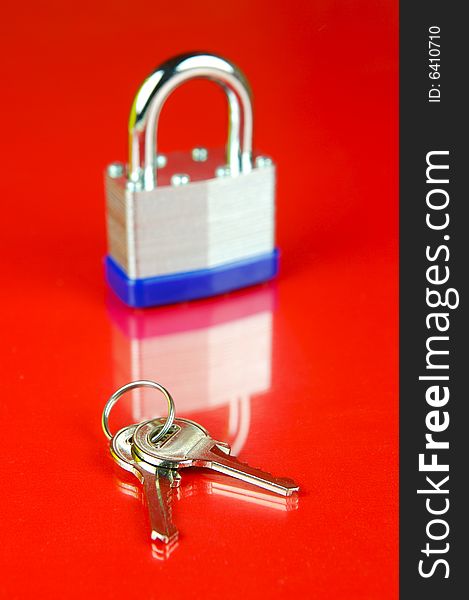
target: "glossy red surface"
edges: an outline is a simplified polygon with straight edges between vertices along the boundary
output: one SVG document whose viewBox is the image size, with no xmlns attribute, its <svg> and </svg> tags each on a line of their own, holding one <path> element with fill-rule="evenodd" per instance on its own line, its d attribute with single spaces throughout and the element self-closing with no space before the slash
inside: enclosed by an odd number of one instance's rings
<svg viewBox="0 0 469 600">
<path fill-rule="evenodd" d="M 310 0 L 294 3 L 239 0 L 235 2 L 142 2 L 18 3 L 3 7 L 1 44 L 3 89 L 2 230 L 2 415 L 4 446 L 2 463 L 0 595 L 6 598 L 252 598 L 397 599 L 398 563 L 397 226 L 397 2 Z M 278 242 L 283 253 L 281 275 L 276 282 L 221 298 L 145 312 L 129 312 L 110 297 L 104 283 L 102 259 L 105 251 L 103 168 L 109 161 L 126 158 L 126 120 L 136 86 L 157 63 L 180 51 L 202 47 L 226 55 L 242 66 L 255 93 L 255 143 L 278 163 Z M 172 388 L 180 415 L 197 419 L 217 437 L 230 440 L 245 461 L 296 479 L 302 487 L 297 504 L 237 486 L 230 480 L 194 472 L 184 473 L 180 497 L 174 500 L 173 515 L 180 530 L 180 541 L 167 557 L 149 542 L 147 515 L 138 498 L 138 482 L 113 465 L 99 424 L 102 407 L 115 387 L 137 376 L 149 376 Z M 223 144 L 225 117 L 222 96 L 207 83 L 194 82 L 176 93 L 162 115 L 161 146 L 167 150 Z M 137 396 L 123 403 L 112 417 L 112 427 L 160 410 L 159 400 Z"/>
</svg>

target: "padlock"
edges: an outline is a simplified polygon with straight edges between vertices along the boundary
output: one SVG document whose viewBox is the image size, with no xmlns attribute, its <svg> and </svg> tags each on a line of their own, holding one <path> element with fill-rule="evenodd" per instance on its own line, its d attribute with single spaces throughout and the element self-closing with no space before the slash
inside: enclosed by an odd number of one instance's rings
<svg viewBox="0 0 469 600">
<path fill-rule="evenodd" d="M 252 153 L 253 114 L 249 86 L 244 76 L 234 64 L 216 55 L 198 52 L 178 56 L 162 64 L 143 82 L 134 100 L 129 119 L 129 164 L 113 163 L 106 170 L 108 254 L 106 258 L 106 276 L 110 286 L 121 300 L 131 307 L 147 307 L 207 297 L 263 282 L 275 276 L 278 269 L 278 251 L 275 247 L 275 166 L 268 156 Z M 157 152 L 157 126 L 162 107 L 172 91 L 185 82 L 195 78 L 204 78 L 216 82 L 226 94 L 229 114 L 229 125 L 226 149 L 195 148 L 187 152 L 176 152 L 165 155 Z"/>
</svg>

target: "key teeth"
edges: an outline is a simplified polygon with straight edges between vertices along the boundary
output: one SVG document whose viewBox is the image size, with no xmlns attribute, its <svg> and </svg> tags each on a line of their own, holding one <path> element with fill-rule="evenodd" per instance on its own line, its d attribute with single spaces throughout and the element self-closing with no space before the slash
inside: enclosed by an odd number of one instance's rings
<svg viewBox="0 0 469 600">
<path fill-rule="evenodd" d="M 172 517 L 172 502 L 173 490 L 172 483 L 171 485 L 168 489 L 165 499 L 168 513 L 168 516 L 171 521 Z"/>
<path fill-rule="evenodd" d="M 274 476 L 271 472 L 266 471 L 258 467 L 253 467 L 247 463 L 240 461 L 236 459 L 239 464 L 245 467 L 259 472 L 260 475 L 269 476 L 272 480 L 274 482 L 278 484 L 289 488 L 292 487 L 298 487 L 297 485 L 291 478 L 279 477 Z"/>
</svg>

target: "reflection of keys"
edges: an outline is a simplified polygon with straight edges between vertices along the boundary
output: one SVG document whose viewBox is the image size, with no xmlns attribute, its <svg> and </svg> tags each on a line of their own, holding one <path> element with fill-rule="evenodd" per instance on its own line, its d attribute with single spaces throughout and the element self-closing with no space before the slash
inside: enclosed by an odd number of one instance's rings
<svg viewBox="0 0 469 600">
<path fill-rule="evenodd" d="M 282 511 L 290 511 L 297 510 L 298 506 L 298 494 L 293 494 L 289 496 L 282 497 L 278 495 L 273 495 L 267 492 L 243 488 L 243 482 L 229 483 L 211 479 L 205 482 L 205 493 L 229 498 L 238 501 L 242 501 L 265 508 L 274 509 Z"/>
<path fill-rule="evenodd" d="M 168 559 L 176 548 L 178 547 L 179 543 L 177 538 L 173 538 L 170 542 L 164 544 L 156 543 L 152 543 L 151 549 L 152 557 L 158 560 L 163 561 Z"/>
<path fill-rule="evenodd" d="M 298 494 L 287 496 L 274 495 L 258 488 L 253 488 L 234 478 L 228 479 L 216 473 L 206 474 L 199 473 L 193 478 L 184 480 L 178 488 L 173 488 L 172 495 L 172 501 L 181 501 L 193 496 L 202 495 L 215 495 L 265 508 L 287 512 L 298 510 Z M 117 478 L 117 485 L 122 492 L 135 498 L 144 503 L 144 494 L 141 486 Z"/>
<path fill-rule="evenodd" d="M 206 467 L 281 495 L 288 496 L 300 489 L 293 480 L 286 478 L 276 478 L 270 474 L 254 468 L 229 455 L 230 449 L 228 445 L 212 439 L 204 428 L 194 422 L 184 419 L 175 419 L 172 429 L 162 440 L 156 443 L 152 443 L 165 421 L 164 419 L 156 419 L 142 423 L 133 430 L 132 446 L 134 454 L 146 462 L 160 468 L 175 469 L 194 466 L 199 467 Z"/>
<path fill-rule="evenodd" d="M 151 539 L 170 543 L 176 539 L 178 532 L 171 519 L 171 498 L 172 488 L 178 486 L 180 482 L 180 476 L 177 472 L 159 468 L 140 460 L 132 454 L 132 439 L 136 426 L 132 425 L 119 431 L 111 440 L 111 453 L 114 459 L 122 468 L 133 473 L 142 482 L 149 513 L 151 529 Z"/>
<path fill-rule="evenodd" d="M 298 498 L 296 494 L 287 497 L 283 497 L 266 492 L 247 488 L 243 483 L 235 479 L 227 480 L 216 474 L 211 474 L 210 478 L 200 474 L 192 479 L 185 479 L 181 486 L 173 489 L 171 499 L 179 501 L 197 495 L 215 495 L 252 504 L 263 509 L 272 509 L 282 511 L 292 511 L 298 509 Z M 180 543 L 177 538 L 172 538 L 167 544 L 153 543 L 151 547 L 152 557 L 158 560 L 167 560 Z M 143 503 L 145 501 L 142 486 L 118 479 L 117 483 L 122 492 L 135 498 Z"/>
</svg>

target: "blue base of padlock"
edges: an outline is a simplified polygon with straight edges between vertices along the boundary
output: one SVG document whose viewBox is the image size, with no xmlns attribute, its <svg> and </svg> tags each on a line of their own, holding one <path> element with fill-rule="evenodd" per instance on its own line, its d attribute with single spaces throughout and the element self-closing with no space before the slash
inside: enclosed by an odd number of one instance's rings
<svg viewBox="0 0 469 600">
<path fill-rule="evenodd" d="M 139 308 L 169 304 L 208 297 L 229 292 L 233 290 L 257 284 L 273 278 L 278 273 L 279 255 L 278 249 L 274 249 L 271 253 L 264 254 L 245 260 L 233 262 L 228 264 L 207 269 L 140 279 L 130 279 L 121 267 L 108 255 L 105 260 L 106 278 L 111 288 L 124 303 L 132 307 Z"/>
</svg>

